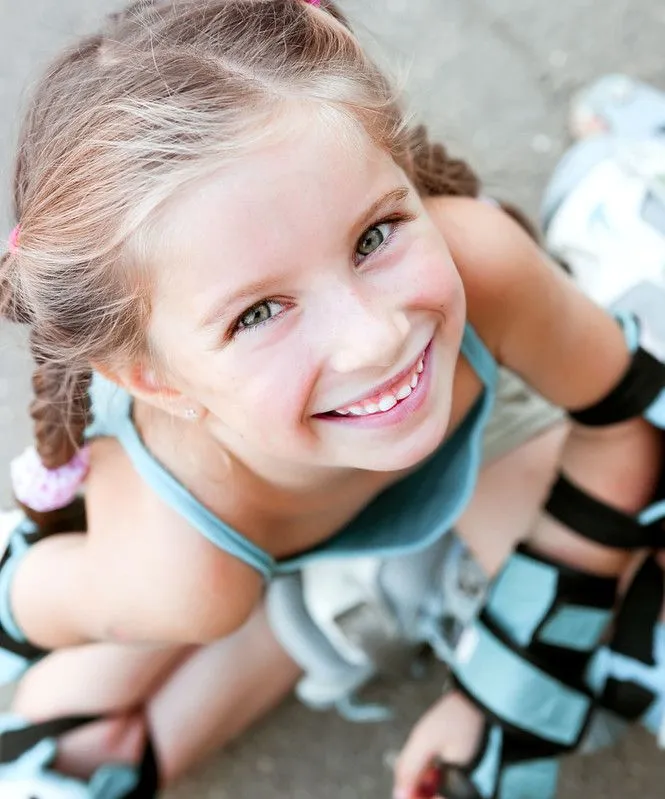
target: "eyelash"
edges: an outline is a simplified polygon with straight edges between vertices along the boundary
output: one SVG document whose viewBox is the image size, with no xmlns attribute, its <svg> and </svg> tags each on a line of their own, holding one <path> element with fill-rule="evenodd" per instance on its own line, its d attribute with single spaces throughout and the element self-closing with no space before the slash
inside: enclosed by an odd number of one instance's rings
<svg viewBox="0 0 665 799">
<path fill-rule="evenodd" d="M 396 234 L 404 224 L 414 219 L 413 215 L 404 213 L 400 214 L 394 214 L 386 218 L 379 220 L 368 226 L 359 239 L 356 246 L 358 246 L 363 237 L 371 230 L 386 225 L 391 225 L 391 230 L 378 249 L 367 255 L 358 257 L 357 252 L 354 256 L 354 260 L 357 266 L 372 258 L 379 253 L 383 252 L 391 245 Z"/>
<path fill-rule="evenodd" d="M 392 229 L 378 249 L 367 255 L 358 258 L 357 253 L 354 254 L 354 261 L 357 267 L 378 253 L 383 252 L 390 246 L 398 230 L 406 223 L 415 219 L 414 215 L 404 213 L 394 215 L 377 221 L 368 226 L 358 240 L 356 249 L 362 239 L 370 230 L 385 225 L 391 225 Z M 255 332 L 274 321 L 282 315 L 284 310 L 266 320 L 247 327 L 241 327 L 241 319 L 252 311 L 265 304 L 278 303 L 286 306 L 286 303 L 275 298 L 265 298 L 244 310 L 232 325 L 228 337 L 233 338 L 239 335 Z"/>
<path fill-rule="evenodd" d="M 281 316 L 285 312 L 283 310 L 276 314 L 272 315 L 267 319 L 252 325 L 242 327 L 242 318 L 246 316 L 254 310 L 264 305 L 278 304 L 283 305 L 286 310 L 288 303 L 275 298 L 266 298 L 256 303 L 245 310 L 241 314 L 231 327 L 230 334 L 230 338 L 243 334 L 255 332 L 265 325 L 270 323 Z"/>
</svg>

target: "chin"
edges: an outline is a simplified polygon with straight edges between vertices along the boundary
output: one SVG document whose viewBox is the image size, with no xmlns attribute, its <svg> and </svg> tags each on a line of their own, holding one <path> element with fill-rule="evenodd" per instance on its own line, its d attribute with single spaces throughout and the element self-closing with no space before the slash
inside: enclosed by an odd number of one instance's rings
<svg viewBox="0 0 665 799">
<path fill-rule="evenodd" d="M 400 460 L 399 465 L 396 465 L 395 469 L 407 469 L 412 468 L 430 457 L 445 441 L 448 423 L 447 417 L 444 421 L 437 425 L 435 429 L 426 435 L 420 436 L 418 441 L 413 443 L 395 458 L 395 461 Z"/>
<path fill-rule="evenodd" d="M 368 447 L 354 467 L 371 471 L 390 472 L 395 472 L 413 469 L 432 455 L 444 442 L 448 428 L 449 416 L 447 412 L 435 419 L 431 418 L 410 436 L 403 440 L 395 443 Z"/>
</svg>

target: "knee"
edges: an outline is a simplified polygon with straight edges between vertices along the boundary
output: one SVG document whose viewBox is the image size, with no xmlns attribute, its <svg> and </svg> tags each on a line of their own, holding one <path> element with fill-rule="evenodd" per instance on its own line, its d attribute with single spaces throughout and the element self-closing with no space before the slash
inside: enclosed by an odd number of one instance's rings
<svg viewBox="0 0 665 799">
<path fill-rule="evenodd" d="M 147 725 L 143 713 L 138 713 L 103 719 L 63 736 L 58 743 L 57 769 L 82 779 L 87 779 L 102 766 L 110 764 L 138 764 L 142 761 L 147 739 Z"/>
</svg>

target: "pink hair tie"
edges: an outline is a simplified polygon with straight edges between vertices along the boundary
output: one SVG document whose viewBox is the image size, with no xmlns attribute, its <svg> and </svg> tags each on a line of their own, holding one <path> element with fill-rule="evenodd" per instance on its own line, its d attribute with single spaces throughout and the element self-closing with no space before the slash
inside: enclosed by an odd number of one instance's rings
<svg viewBox="0 0 665 799">
<path fill-rule="evenodd" d="M 321 3 L 321 0 L 305 0 L 305 2 L 314 6 L 319 7 L 320 7 Z"/>
<path fill-rule="evenodd" d="M 90 464 L 90 448 L 86 446 L 77 452 L 67 464 L 56 469 L 46 469 L 34 447 L 30 447 L 21 455 L 12 461 L 10 468 L 14 495 L 19 502 L 37 512 L 47 512 L 64 508 L 74 500 L 87 475 Z"/>
<path fill-rule="evenodd" d="M 8 248 L 11 253 L 15 253 L 17 250 L 19 245 L 20 231 L 20 225 L 16 225 L 10 234 L 8 242 Z"/>
</svg>

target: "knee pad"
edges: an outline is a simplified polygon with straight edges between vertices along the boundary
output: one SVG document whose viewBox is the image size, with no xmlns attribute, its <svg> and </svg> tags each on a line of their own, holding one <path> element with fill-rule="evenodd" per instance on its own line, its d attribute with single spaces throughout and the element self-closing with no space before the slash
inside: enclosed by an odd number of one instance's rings
<svg viewBox="0 0 665 799">
<path fill-rule="evenodd" d="M 445 767 L 442 793 L 449 799 L 515 799 L 519 797 L 554 797 L 558 769 L 557 758 L 582 746 L 597 702 L 585 679 L 588 665 L 612 619 L 617 587 L 616 579 L 596 576 L 555 562 L 519 546 L 492 585 L 481 613 L 462 635 L 451 666 L 458 687 L 484 712 L 487 722 L 485 738 L 474 762 L 464 767 Z"/>
<path fill-rule="evenodd" d="M 56 719 L 33 725 L 15 716 L 7 715 L 0 717 L 0 780 L 2 796 L 7 791 L 13 797 L 39 797 L 43 799 L 153 799 L 157 796 L 158 784 L 158 771 L 153 746 L 148 742 L 142 762 L 137 766 L 127 766 L 112 764 L 100 767 L 87 783 L 51 770 L 57 754 L 57 740 L 61 735 L 98 720 L 98 717 L 75 717 Z"/>
<path fill-rule="evenodd" d="M 67 533 L 85 532 L 86 522 L 85 506 L 82 498 L 76 498 L 70 505 L 61 509 L 47 527 L 38 527 L 20 510 L 0 512 L 0 685 L 11 682 L 19 678 L 29 666 L 49 653 L 29 643 L 15 620 L 10 601 L 11 584 L 16 570 L 31 546 L 50 536 Z"/>
<path fill-rule="evenodd" d="M 11 586 L 16 569 L 32 544 L 38 540 L 36 527 L 20 511 L 0 513 L 0 548 L 6 540 L 4 552 L 0 549 L 0 685 L 12 682 L 19 678 L 29 666 L 44 656 L 46 652 L 28 642 L 16 622 L 11 607 L 10 596 Z"/>
<path fill-rule="evenodd" d="M 659 738 L 661 745 L 665 745 L 665 624 L 661 621 L 665 594 L 664 575 L 655 559 L 649 556 L 637 572 L 624 597 L 615 622 L 613 633 L 607 645 L 598 650 L 589 664 L 587 680 L 598 698 L 600 706 L 628 722 L 640 721 Z"/>
<path fill-rule="evenodd" d="M 583 537 L 607 547 L 630 550 L 665 548 L 665 531 L 661 523 L 665 516 L 665 471 L 660 482 L 657 499 L 636 515 L 625 514 L 590 496 L 562 475 L 555 483 L 545 506 L 545 512 Z M 636 317 L 625 314 L 618 317 L 632 355 L 631 363 L 621 380 L 607 395 L 594 405 L 570 414 L 571 418 L 579 424 L 594 427 L 611 425 L 641 416 L 659 429 L 665 429 L 665 363 L 651 351 L 656 349 Z"/>
<path fill-rule="evenodd" d="M 635 418 L 642 417 L 658 428 L 665 429 L 665 367 L 663 346 L 655 342 L 642 322 L 634 314 L 620 313 L 615 316 L 622 329 L 631 357 L 631 361 L 624 375 L 608 394 L 592 405 L 569 414 L 571 418 L 580 425 L 594 427 L 608 426 Z"/>
</svg>

